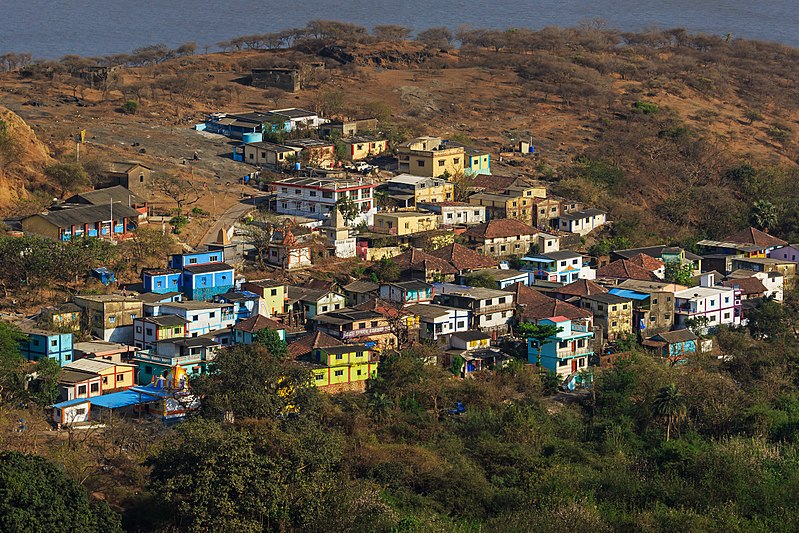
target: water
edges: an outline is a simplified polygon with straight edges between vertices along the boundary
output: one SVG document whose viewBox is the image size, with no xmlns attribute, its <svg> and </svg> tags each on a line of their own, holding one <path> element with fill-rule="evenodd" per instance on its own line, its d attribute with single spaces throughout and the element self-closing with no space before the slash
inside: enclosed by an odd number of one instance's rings
<svg viewBox="0 0 799 533">
<path fill-rule="evenodd" d="M 691 31 L 775 41 L 799 47 L 799 11 L 791 0 L 506 0 L 494 3 L 477 0 L 451 0 L 438 2 L 369 0 L 266 1 L 248 0 L 138 0 L 0 0 L 0 52 L 28 52 L 39 58 L 56 58 L 66 54 L 99 55 L 128 52 L 139 46 L 161 43 L 174 47 L 184 42 L 195 40 L 201 47 L 244 34 L 263 33 L 301 26 L 311 19 L 332 19 L 349 21 L 371 27 L 377 24 L 400 24 L 419 30 L 434 26 L 447 26 L 455 30 L 461 24 L 494 28 L 523 27 L 539 28 L 549 25 L 570 26 L 601 17 L 612 27 L 633 31 L 654 26 L 665 28 L 683 27 Z"/>
</svg>

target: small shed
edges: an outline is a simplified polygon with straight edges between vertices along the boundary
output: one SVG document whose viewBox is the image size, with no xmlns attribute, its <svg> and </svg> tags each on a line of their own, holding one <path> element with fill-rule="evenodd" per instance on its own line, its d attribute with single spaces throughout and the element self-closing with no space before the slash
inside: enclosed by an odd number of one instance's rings
<svg viewBox="0 0 799 533">
<path fill-rule="evenodd" d="M 108 285 L 115 281 L 115 276 L 114 272 L 105 267 L 98 267 L 91 270 L 91 276 L 101 281 L 102 285 Z"/>
<path fill-rule="evenodd" d="M 55 424 L 68 425 L 87 423 L 90 419 L 91 401 L 86 398 L 80 398 L 53 404 L 52 417 Z"/>
</svg>

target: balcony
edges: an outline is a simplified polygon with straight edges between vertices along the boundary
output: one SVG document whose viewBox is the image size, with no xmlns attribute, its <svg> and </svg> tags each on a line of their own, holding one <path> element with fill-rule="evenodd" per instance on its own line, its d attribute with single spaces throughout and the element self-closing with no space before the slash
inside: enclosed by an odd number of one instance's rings
<svg viewBox="0 0 799 533">
<path fill-rule="evenodd" d="M 381 334 L 390 333 L 391 329 L 389 326 L 383 326 L 379 327 L 376 327 L 359 329 L 347 331 L 341 331 L 341 339 L 348 339 L 366 336 L 376 335 Z"/>
<path fill-rule="evenodd" d="M 508 310 L 514 310 L 514 305 L 511 301 L 511 303 L 499 304 L 488 306 L 479 307 L 475 312 L 477 314 L 483 314 L 496 312 Z"/>
<path fill-rule="evenodd" d="M 203 354 L 183 356 L 177 356 L 173 357 L 164 355 L 150 354 L 139 351 L 133 359 L 134 361 L 150 362 L 169 366 L 173 366 L 176 364 L 195 363 L 205 361 L 206 359 Z"/>
</svg>

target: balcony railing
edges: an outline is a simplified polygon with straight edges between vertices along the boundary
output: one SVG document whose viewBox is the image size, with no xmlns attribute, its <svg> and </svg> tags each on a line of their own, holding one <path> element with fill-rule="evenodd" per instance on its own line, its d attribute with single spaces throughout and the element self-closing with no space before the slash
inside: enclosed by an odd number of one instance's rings
<svg viewBox="0 0 799 533">
<path fill-rule="evenodd" d="M 476 311 L 477 314 L 482 314 L 500 311 L 509 310 L 514 310 L 514 303 L 506 303 L 504 304 L 498 304 L 487 306 L 479 307 Z"/>
<path fill-rule="evenodd" d="M 169 365 L 170 366 L 183 363 L 200 362 L 206 360 L 205 356 L 201 354 L 184 356 L 177 356 L 173 357 L 164 355 L 150 354 L 139 352 L 133 359 Z"/>
</svg>

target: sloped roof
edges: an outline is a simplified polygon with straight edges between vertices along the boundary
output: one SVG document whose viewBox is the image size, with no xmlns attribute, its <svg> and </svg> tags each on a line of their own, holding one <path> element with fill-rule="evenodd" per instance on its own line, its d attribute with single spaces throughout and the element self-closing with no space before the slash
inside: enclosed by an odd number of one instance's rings
<svg viewBox="0 0 799 533">
<path fill-rule="evenodd" d="M 736 287 L 740 288 L 743 294 L 748 295 L 757 294 L 761 295 L 765 294 L 768 290 L 764 285 L 761 280 L 755 277 L 749 277 L 747 278 L 739 278 L 723 281 L 722 282 L 722 286 L 733 288 Z"/>
<path fill-rule="evenodd" d="M 375 283 L 370 281 L 360 280 L 356 280 L 344 286 L 343 289 L 344 291 L 357 293 L 365 293 L 379 290 L 379 285 Z"/>
<path fill-rule="evenodd" d="M 395 262 L 400 269 L 418 269 L 439 271 L 443 274 L 457 274 L 456 268 L 448 262 L 444 260 L 415 248 L 413 248 L 391 259 Z"/>
<path fill-rule="evenodd" d="M 51 211 L 41 214 L 31 215 L 41 217 L 51 223 L 60 228 L 67 228 L 73 225 L 89 224 L 101 221 L 108 221 L 111 217 L 111 208 L 109 203 L 104 205 L 90 205 L 83 207 L 76 207 Z M 139 212 L 125 204 L 118 203 L 114 203 L 113 208 L 113 215 L 116 220 L 123 217 L 136 219 L 140 216 Z"/>
<path fill-rule="evenodd" d="M 299 358 L 309 353 L 316 348 L 325 348 L 339 346 L 344 346 L 343 342 L 323 332 L 314 332 L 306 335 L 289 344 L 287 348 L 290 355 L 294 358 Z"/>
<path fill-rule="evenodd" d="M 283 325 L 269 318 L 259 314 L 243 320 L 234 326 L 234 329 L 251 333 L 254 333 L 263 329 L 278 330 L 285 329 Z"/>
<path fill-rule="evenodd" d="M 787 242 L 755 228 L 750 227 L 736 234 L 726 237 L 725 241 L 742 244 L 749 244 L 762 247 L 787 246 Z"/>
<path fill-rule="evenodd" d="M 609 291 L 606 288 L 590 280 L 584 279 L 579 279 L 556 290 L 557 293 L 566 295 L 579 296 L 586 296 L 596 294 L 606 293 Z"/>
<path fill-rule="evenodd" d="M 373 298 L 355 306 L 353 309 L 367 311 L 373 311 L 387 318 L 395 318 L 400 316 L 409 314 L 408 308 L 403 308 L 399 305 L 379 298 Z"/>
<path fill-rule="evenodd" d="M 66 203 L 79 203 L 91 205 L 108 205 L 111 201 L 121 203 L 127 206 L 129 201 L 132 204 L 142 204 L 147 203 L 145 199 L 133 193 L 124 186 L 119 185 L 110 187 L 81 193 L 74 195 L 66 200 Z"/>
<path fill-rule="evenodd" d="M 628 259 L 629 262 L 635 264 L 644 268 L 649 271 L 653 272 L 660 269 L 664 267 L 664 262 L 660 260 L 650 256 L 643 253 L 640 253 Z"/>
<path fill-rule="evenodd" d="M 681 329 L 679 330 L 664 332 L 656 335 L 650 339 L 661 339 L 666 342 L 671 343 L 683 342 L 697 339 L 697 336 L 688 329 Z"/>
<path fill-rule="evenodd" d="M 606 277 L 622 279 L 635 279 L 647 281 L 657 281 L 660 279 L 650 271 L 643 267 L 624 259 L 620 259 L 602 267 L 597 270 L 597 277 Z"/>
<path fill-rule="evenodd" d="M 517 305 L 536 305 L 551 300 L 552 298 L 522 283 L 517 282 L 503 289 L 514 294 L 514 300 Z"/>
<path fill-rule="evenodd" d="M 566 302 L 547 297 L 547 300 L 535 304 L 525 306 L 520 313 L 523 318 L 533 320 L 537 320 L 556 317 L 564 317 L 570 320 L 586 319 L 593 316 L 589 311 L 585 310 Z"/>
<path fill-rule="evenodd" d="M 532 227 L 518 220 L 511 218 L 495 219 L 488 222 L 470 227 L 464 234 L 467 236 L 486 239 L 491 238 L 504 238 L 522 235 L 534 235 L 539 232 Z"/>
<path fill-rule="evenodd" d="M 497 261 L 483 254 L 457 243 L 454 243 L 429 252 L 431 255 L 448 262 L 460 271 L 474 270 L 493 267 L 497 265 Z"/>
</svg>

